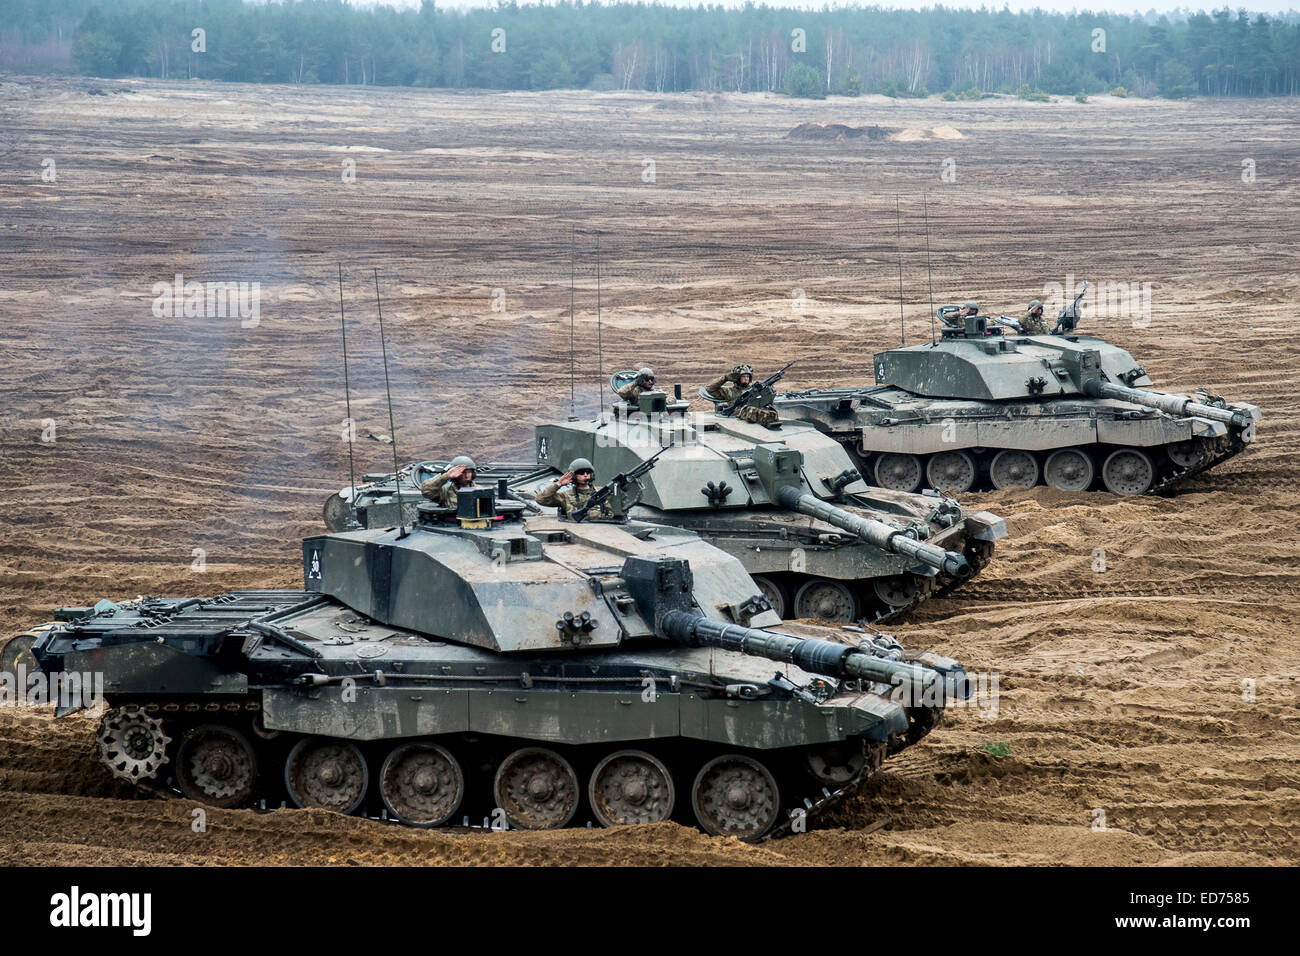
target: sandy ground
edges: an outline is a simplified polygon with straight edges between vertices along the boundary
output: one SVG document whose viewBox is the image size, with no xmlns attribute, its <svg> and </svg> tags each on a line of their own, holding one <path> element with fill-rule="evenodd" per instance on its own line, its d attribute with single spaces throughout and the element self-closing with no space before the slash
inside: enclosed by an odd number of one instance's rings
<svg viewBox="0 0 1300 956">
<path fill-rule="evenodd" d="M 602 373 L 647 362 L 691 393 L 717 369 L 743 359 L 763 370 L 797 357 L 786 386 L 870 382 L 870 354 L 899 340 L 896 207 L 902 216 L 906 334 L 917 342 L 930 333 L 921 190 L 927 190 L 934 296 L 1015 314 L 1051 280 L 1152 282 L 1151 321 L 1098 317 L 1090 327 L 1132 351 L 1167 389 L 1207 388 L 1263 407 L 1258 445 L 1172 498 L 1129 500 L 1037 490 L 970 497 L 1007 517 L 1011 535 L 981 579 L 898 628 L 901 638 L 999 675 L 999 713 L 959 712 L 812 832 L 756 848 L 674 826 L 544 834 L 424 833 L 319 812 L 210 812 L 208 833 L 193 834 L 185 803 L 132 799 L 94 766 L 91 721 L 12 709 L 0 714 L 0 863 L 964 863 L 1004 864 L 1294 863 L 1300 860 L 1297 664 L 1300 348 L 1290 331 L 1300 291 L 1297 269 L 1300 102 L 961 103 L 604 94 L 454 95 L 409 91 L 19 80 L 0 81 L 0 614 L 9 633 L 46 619 L 52 606 L 149 593 L 202 593 L 298 581 L 297 537 L 319 531 L 322 498 L 347 482 L 335 269 L 343 263 L 359 431 L 387 432 L 371 268 L 381 271 L 401 457 L 526 455 L 537 414 L 568 412 L 570 235 L 577 226 L 575 405 L 592 410 Z M 238 318 L 154 317 L 152 285 L 185 280 L 260 282 L 260 325 L 243 329 Z M 809 142 L 784 138 L 800 122 L 886 127 L 888 138 Z M 363 468 L 381 469 L 387 447 L 361 445 Z M 597 244 L 600 250 L 602 330 L 595 327 Z"/>
</svg>

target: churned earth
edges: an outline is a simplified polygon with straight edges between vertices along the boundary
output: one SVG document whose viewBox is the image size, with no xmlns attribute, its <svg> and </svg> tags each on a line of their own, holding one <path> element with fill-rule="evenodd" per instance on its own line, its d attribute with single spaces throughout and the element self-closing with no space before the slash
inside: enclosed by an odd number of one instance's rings
<svg viewBox="0 0 1300 956">
<path fill-rule="evenodd" d="M 1169 498 L 1126 499 L 1034 489 L 968 497 L 1007 518 L 1010 534 L 981 578 L 896 627 L 904 643 L 936 648 L 997 679 L 997 709 L 964 708 L 806 833 L 754 847 L 672 825 L 549 833 L 423 832 L 315 811 L 209 811 L 207 833 L 194 834 L 188 803 L 135 798 L 95 764 L 92 720 L 12 707 L 0 711 L 0 863 L 860 864 L 1293 864 L 1300 861 L 1300 535 L 1300 346 L 1292 332 L 1300 288 L 1295 253 L 1300 236 L 1300 104 L 1293 100 L 960 102 L 606 93 L 497 94 L 4 77 L 0 89 L 0 624 L 10 634 L 47 619 L 52 607 L 147 594 L 200 594 L 299 582 L 297 538 L 319 531 L 322 500 L 347 482 L 336 270 L 342 264 L 358 431 L 387 434 L 372 268 L 380 271 L 400 457 L 526 457 L 537 416 L 594 411 L 609 372 L 648 363 L 690 395 L 718 369 L 744 359 L 764 371 L 796 358 L 785 387 L 871 382 L 871 354 L 899 342 L 899 245 L 907 340 L 930 336 L 930 283 L 937 303 L 979 298 L 988 312 L 1016 314 L 1049 283 L 1135 282 L 1136 294 L 1084 323 L 1134 353 L 1162 388 L 1201 387 L 1263 407 L 1258 445 Z M 157 298 L 179 273 L 185 281 L 259 282 L 256 317 L 168 316 Z M 883 130 L 885 135 L 787 137 L 803 123 Z M 383 469 L 389 446 L 362 439 L 359 469 Z"/>
</svg>

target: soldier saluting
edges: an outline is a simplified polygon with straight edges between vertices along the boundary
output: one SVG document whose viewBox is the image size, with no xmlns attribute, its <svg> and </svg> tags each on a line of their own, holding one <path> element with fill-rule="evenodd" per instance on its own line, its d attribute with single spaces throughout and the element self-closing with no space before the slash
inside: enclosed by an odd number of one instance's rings
<svg viewBox="0 0 1300 956">
<path fill-rule="evenodd" d="M 1019 330 L 1021 334 L 1030 335 L 1048 334 L 1048 325 L 1043 316 L 1044 308 L 1042 301 L 1036 299 L 1029 302 L 1025 318 L 1021 321 Z"/>
<path fill-rule="evenodd" d="M 570 463 L 567 472 L 538 492 L 534 500 L 541 505 L 558 508 L 565 516 L 571 516 L 573 512 L 583 507 L 598 490 L 594 485 L 594 468 L 591 462 L 584 458 L 577 458 Z M 613 517 L 608 504 L 602 503 L 597 510 L 598 515 L 605 517 Z"/>
<path fill-rule="evenodd" d="M 754 372 L 752 366 L 745 364 L 737 364 L 704 387 L 705 394 L 719 402 L 735 403 L 740 397 L 753 383 Z M 765 425 L 777 421 L 778 416 L 775 410 L 770 407 L 756 407 L 746 404 L 736 410 L 735 417 L 744 421 Z"/>
<path fill-rule="evenodd" d="M 650 367 L 642 367 L 638 371 L 635 379 L 617 390 L 618 396 L 630 405 L 636 405 L 639 397 L 643 392 L 653 390 L 655 385 L 655 373 Z"/>
<path fill-rule="evenodd" d="M 420 490 L 424 497 L 444 507 L 453 508 L 457 507 L 457 488 L 468 488 L 473 486 L 476 473 L 476 464 L 469 456 L 461 455 L 453 459 L 446 470 L 436 476 L 421 483 Z"/>
</svg>

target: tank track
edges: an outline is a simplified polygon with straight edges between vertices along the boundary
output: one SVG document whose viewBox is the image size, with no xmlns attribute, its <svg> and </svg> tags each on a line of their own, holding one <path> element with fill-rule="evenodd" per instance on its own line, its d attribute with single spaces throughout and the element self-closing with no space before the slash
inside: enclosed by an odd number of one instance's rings
<svg viewBox="0 0 1300 956">
<path fill-rule="evenodd" d="M 1223 463 L 1245 450 L 1247 444 L 1234 440 L 1228 450 L 1186 469 L 1178 470 L 1155 483 L 1145 494 L 1155 495 L 1164 493 L 1172 489 L 1176 485 Z"/>
<path fill-rule="evenodd" d="M 117 778 L 127 779 L 141 796 L 268 812 L 282 806 L 295 806 L 297 801 L 280 792 L 278 780 L 284 773 L 291 735 L 278 743 L 256 731 L 259 709 L 252 704 L 193 705 L 167 706 L 126 703 L 106 710 L 101 728 L 100 759 Z M 916 743 L 938 725 L 942 713 L 921 715 L 906 735 L 900 735 L 889 744 L 869 744 L 864 765 L 854 778 L 838 786 L 820 783 L 799 763 L 803 758 L 793 751 L 754 755 L 766 766 L 776 785 L 782 807 L 776 810 L 776 820 L 762 833 L 740 838 L 752 842 L 763 842 L 805 832 L 809 824 L 840 803 L 879 771 L 886 757 Z M 256 753 L 257 785 L 249 796 L 234 803 L 211 802 L 194 796 L 177 777 L 178 746 L 195 728 L 210 728 L 218 724 L 252 732 L 246 735 Z M 155 719 L 161 726 L 167 758 L 153 777 L 132 779 L 115 770 L 104 756 L 103 727 L 113 712 Z M 479 753 L 458 742 L 434 738 L 386 742 L 391 744 L 437 742 L 455 746 L 465 768 L 477 776 L 467 785 L 476 791 L 470 808 L 460 805 L 438 829 L 480 829 L 467 821 L 487 806 L 482 789 L 482 766 L 499 763 L 491 754 L 497 750 L 503 754 L 530 742 L 499 740 Z M 688 749 L 678 752 L 668 749 L 677 807 L 668 819 L 693 824 L 709 833 L 695 813 L 695 787 L 685 785 L 694 778 L 694 766 L 733 752 L 733 748 L 687 742 Z M 385 742 L 374 741 L 364 745 L 370 765 L 363 803 L 346 812 L 401 825 L 409 824 L 380 808 L 378 750 L 387 749 Z M 587 789 L 594 752 L 588 751 L 583 760 L 569 754 L 578 773 L 579 803 L 585 815 L 571 818 L 555 828 L 582 827 L 587 813 L 599 817 L 590 805 Z M 631 741 L 610 751 L 637 750 L 642 742 Z M 649 752 L 664 752 L 648 741 Z M 329 739 L 301 737 L 302 741 Z"/>
</svg>

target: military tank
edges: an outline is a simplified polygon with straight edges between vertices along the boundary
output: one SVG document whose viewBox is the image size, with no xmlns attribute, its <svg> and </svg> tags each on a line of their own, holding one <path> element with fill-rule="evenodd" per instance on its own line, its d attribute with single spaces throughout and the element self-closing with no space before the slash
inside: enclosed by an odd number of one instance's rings
<svg viewBox="0 0 1300 956">
<path fill-rule="evenodd" d="M 501 484 L 460 491 L 455 509 L 420 503 L 414 525 L 317 535 L 302 542 L 302 590 L 241 590 L 213 597 L 156 598 L 64 609 L 35 632 L 30 652 L 45 675 L 101 674 L 105 707 L 97 738 L 100 759 L 114 775 L 144 790 L 223 807 L 291 805 L 381 816 L 417 827 L 477 824 L 533 829 L 564 827 L 589 815 L 604 826 L 692 819 L 707 832 L 753 840 L 787 830 L 873 774 L 885 757 L 920 740 L 937 723 L 947 702 L 970 694 L 961 666 L 937 654 L 906 652 L 888 635 L 805 627 L 774 633 L 778 617 L 739 561 L 686 531 L 627 519 L 625 495 L 612 500 L 613 519 L 579 521 L 529 512 Z M 61 703 L 59 716 L 84 705 Z"/>
<path fill-rule="evenodd" d="M 989 488 L 1030 487 L 1041 483 L 1064 491 L 1084 491 L 1099 487 L 1119 496 L 1161 492 L 1242 452 L 1254 439 L 1259 407 L 1230 401 L 1201 391 L 1192 397 L 1156 391 L 1145 369 L 1126 351 L 1095 336 L 1076 333 L 1078 302 L 1066 308 L 1050 334 L 1021 335 L 1012 320 L 973 315 L 955 320 L 955 305 L 937 310 L 942 326 L 939 341 L 877 353 L 874 360 L 875 387 L 810 389 L 780 393 L 772 404 L 783 418 L 812 425 L 843 443 L 863 473 L 885 488 L 908 493 L 926 487 L 953 494 Z"/>
<path fill-rule="evenodd" d="M 566 471 L 571 460 L 584 457 L 593 463 L 597 485 L 615 479 L 654 458 L 657 466 L 636 482 L 638 498 L 631 512 L 636 518 L 691 530 L 740 560 L 781 617 L 842 622 L 885 619 L 900 614 L 935 593 L 946 593 L 980 571 L 990 561 L 996 541 L 1006 533 L 1004 520 L 986 511 L 964 511 L 954 499 L 935 495 L 912 495 L 867 486 L 842 446 L 810 425 L 789 421 L 768 426 L 724 414 L 691 412 L 677 385 L 672 396 L 658 389 L 641 393 L 634 405 L 620 400 L 601 418 L 547 423 L 535 427 L 537 462 L 551 469 L 547 481 Z M 536 491 L 537 483 L 512 482 L 512 487 Z M 628 373 L 612 376 L 611 387 L 626 379 Z"/>
</svg>

